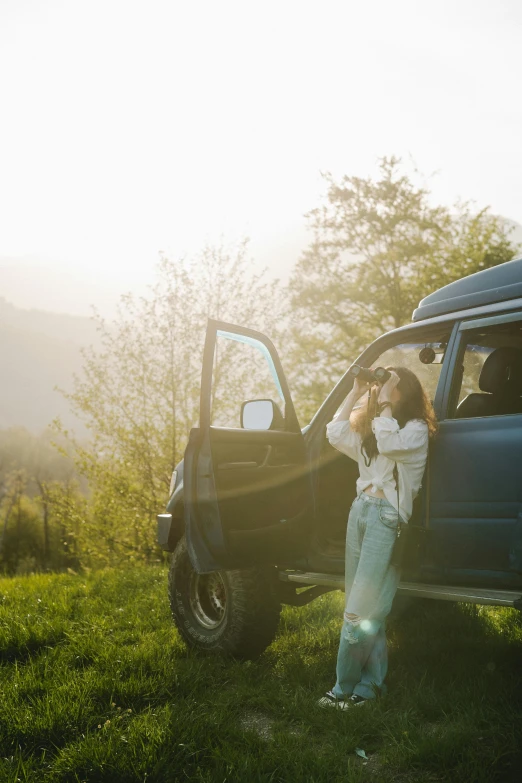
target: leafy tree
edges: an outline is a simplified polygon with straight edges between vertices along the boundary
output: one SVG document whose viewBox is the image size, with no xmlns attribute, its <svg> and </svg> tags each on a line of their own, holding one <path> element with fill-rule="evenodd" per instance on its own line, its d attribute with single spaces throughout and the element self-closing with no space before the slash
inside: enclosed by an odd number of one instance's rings
<svg viewBox="0 0 522 783">
<path fill-rule="evenodd" d="M 20 427 L 13 427 L 5 430 L 0 430 L 0 559 L 4 564 L 9 561 L 9 570 L 16 569 L 16 558 L 25 558 L 26 568 L 33 559 L 35 568 L 60 568 L 68 563 L 68 555 L 62 528 L 55 515 L 51 494 L 56 485 L 71 482 L 75 475 L 75 466 L 63 449 L 58 450 L 53 442 L 53 436 L 49 429 L 37 436 Z M 26 553 L 29 544 L 28 535 L 31 541 L 31 554 Z M 35 524 L 39 529 L 38 535 L 34 534 Z M 25 523 L 30 516 L 30 523 Z"/>
<path fill-rule="evenodd" d="M 41 563 L 42 543 L 42 531 L 39 512 L 36 506 L 27 496 L 20 494 L 11 512 L 5 519 L 2 537 L 1 568 L 10 574 L 31 572 L 37 569 Z"/>
<path fill-rule="evenodd" d="M 147 297 L 122 296 L 118 317 L 111 324 L 96 316 L 102 348 L 84 351 L 84 375 L 75 379 L 73 390 L 66 395 L 75 414 L 84 421 L 92 436 L 88 444 L 75 444 L 78 469 L 88 479 L 91 494 L 86 515 L 79 529 L 81 556 L 93 563 L 109 564 L 124 558 L 150 559 L 157 556 L 155 541 L 155 517 L 165 505 L 172 470 L 182 457 L 190 429 L 198 423 L 202 352 L 207 318 L 211 317 L 265 329 L 276 321 L 280 307 L 276 283 L 266 283 L 262 274 L 252 274 L 247 243 L 243 242 L 235 248 L 207 247 L 193 260 L 176 261 L 162 256 L 158 269 L 158 281 Z M 240 356 L 226 345 L 218 354 L 214 372 L 225 393 L 214 400 L 214 414 L 228 421 L 239 414 L 237 403 L 241 381 L 249 380 Z"/>
<path fill-rule="evenodd" d="M 306 215 L 313 239 L 297 264 L 289 284 L 295 349 L 293 355 L 294 374 L 302 411 L 309 416 L 357 354 L 380 333 L 407 323 L 420 299 L 443 285 L 461 277 L 512 259 L 517 249 L 509 238 L 510 231 L 504 222 L 485 209 L 475 212 L 470 204 L 460 202 L 452 209 L 431 204 L 429 189 L 416 185 L 405 172 L 399 158 L 382 158 L 377 179 L 345 176 L 338 182 L 329 174 L 325 175 L 327 190 L 325 202 Z"/>
</svg>

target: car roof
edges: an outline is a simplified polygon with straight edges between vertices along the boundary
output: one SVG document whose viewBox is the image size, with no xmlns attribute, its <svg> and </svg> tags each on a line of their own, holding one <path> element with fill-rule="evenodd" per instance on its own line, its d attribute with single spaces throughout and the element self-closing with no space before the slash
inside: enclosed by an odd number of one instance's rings
<svg viewBox="0 0 522 783">
<path fill-rule="evenodd" d="M 513 260 L 468 276 L 444 286 L 421 300 L 412 317 L 414 323 L 439 316 L 459 313 L 471 309 L 481 309 L 485 306 L 504 302 L 522 297 L 522 257 Z"/>
</svg>

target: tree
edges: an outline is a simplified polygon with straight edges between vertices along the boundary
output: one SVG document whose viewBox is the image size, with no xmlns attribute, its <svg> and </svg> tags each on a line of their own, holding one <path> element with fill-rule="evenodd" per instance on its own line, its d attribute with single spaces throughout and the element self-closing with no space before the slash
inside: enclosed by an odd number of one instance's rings
<svg viewBox="0 0 522 783">
<path fill-rule="evenodd" d="M 15 489 L 16 493 L 5 517 L 2 530 L 0 558 L 1 568 L 11 574 L 18 573 L 25 573 L 33 571 L 38 567 L 42 550 L 42 534 L 39 511 L 35 504 L 23 492 L 23 479 Z"/>
<path fill-rule="evenodd" d="M 75 479 L 75 470 L 73 462 L 62 449 L 57 449 L 50 429 L 37 436 L 20 427 L 13 427 L 5 430 L 0 430 L 0 563 L 5 564 L 9 558 L 9 569 L 17 568 L 16 561 L 27 555 L 35 568 L 59 568 L 67 564 L 68 553 L 64 543 L 63 530 L 57 519 L 51 496 L 55 494 L 57 486 L 66 485 Z M 27 535 L 31 538 L 33 548 L 30 558 L 27 554 Z M 14 541 L 14 545 L 9 544 L 9 557 L 3 545 L 7 539 Z M 35 535 L 34 526 L 39 521 L 43 529 Z M 31 524 L 21 523 L 29 518 L 28 513 L 31 518 Z"/>
<path fill-rule="evenodd" d="M 377 179 L 345 176 L 337 183 L 329 173 L 325 175 L 327 193 L 325 202 L 306 215 L 313 239 L 296 266 L 289 284 L 294 338 L 293 366 L 302 410 L 310 415 L 324 398 L 327 391 L 362 349 L 381 333 L 407 323 L 420 299 L 443 285 L 461 277 L 512 259 L 518 250 L 509 239 L 510 230 L 504 222 L 485 209 L 475 212 L 469 203 L 459 203 L 453 209 L 431 205 L 429 189 L 415 184 L 405 172 L 399 158 L 381 158 Z"/>
<path fill-rule="evenodd" d="M 207 247 L 193 260 L 175 261 L 162 256 L 158 268 L 158 280 L 148 296 L 138 299 L 130 295 L 122 296 L 118 317 L 111 324 L 96 316 L 102 348 L 84 351 L 84 375 L 75 379 L 73 390 L 66 394 L 75 414 L 84 421 L 92 436 L 88 445 L 75 444 L 77 465 L 81 473 L 88 478 L 91 494 L 84 524 L 80 526 L 79 539 L 83 554 L 94 563 L 110 564 L 124 558 L 148 559 L 157 555 L 155 541 L 155 519 L 166 503 L 172 470 L 182 457 L 190 429 L 198 420 L 202 352 L 207 318 L 213 317 L 263 329 L 278 322 L 279 301 L 277 283 L 265 284 L 263 274 L 252 274 L 246 241 L 233 248 Z M 226 393 L 214 401 L 215 414 L 228 420 L 239 413 L 237 406 L 232 412 L 231 401 L 236 399 L 241 380 L 248 381 L 245 368 L 227 345 L 219 354 L 214 370 L 216 378 L 226 381 Z"/>
</svg>

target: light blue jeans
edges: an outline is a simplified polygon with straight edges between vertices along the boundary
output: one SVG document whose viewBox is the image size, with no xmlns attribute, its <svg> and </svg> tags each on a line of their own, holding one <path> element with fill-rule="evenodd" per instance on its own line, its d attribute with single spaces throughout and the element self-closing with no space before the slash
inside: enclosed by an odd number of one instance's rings
<svg viewBox="0 0 522 783">
<path fill-rule="evenodd" d="M 341 699 L 354 693 L 369 700 L 387 691 L 384 682 L 388 667 L 385 628 L 385 620 L 390 611 L 400 578 L 400 570 L 390 564 L 391 554 L 395 540 L 398 522 L 398 513 L 386 499 L 372 497 L 361 491 L 351 507 L 347 525 L 345 571 L 345 610 L 337 661 L 337 680 L 332 692 Z"/>
</svg>

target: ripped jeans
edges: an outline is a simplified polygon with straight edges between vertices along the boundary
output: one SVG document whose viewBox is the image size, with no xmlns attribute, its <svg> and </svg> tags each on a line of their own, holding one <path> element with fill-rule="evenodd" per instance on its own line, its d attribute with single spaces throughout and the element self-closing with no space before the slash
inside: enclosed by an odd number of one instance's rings
<svg viewBox="0 0 522 783">
<path fill-rule="evenodd" d="M 361 491 L 352 505 L 348 520 L 346 543 L 345 582 L 345 610 L 337 661 L 337 680 L 332 692 L 341 699 L 354 693 L 368 700 L 386 692 L 384 681 L 388 668 L 385 628 L 385 619 L 390 611 L 400 578 L 400 570 L 390 564 L 391 553 L 395 540 L 398 521 L 398 513 L 386 499 L 372 497 Z"/>
</svg>

